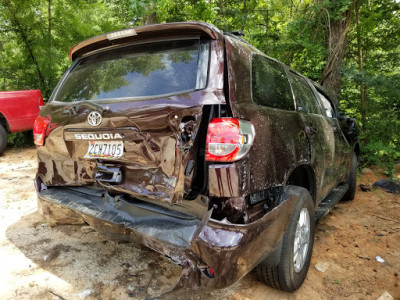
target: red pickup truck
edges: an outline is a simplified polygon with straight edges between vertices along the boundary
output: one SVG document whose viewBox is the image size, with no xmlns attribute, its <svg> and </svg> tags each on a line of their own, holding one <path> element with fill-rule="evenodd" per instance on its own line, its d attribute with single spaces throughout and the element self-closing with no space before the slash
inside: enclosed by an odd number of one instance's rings
<svg viewBox="0 0 400 300">
<path fill-rule="evenodd" d="M 44 104 L 43 98 L 41 94 L 40 90 L 23 90 L 17 91 L 0 92 L 0 154 L 5 150 L 7 143 L 7 134 L 15 132 L 30 130 L 32 129 L 34 120 L 37 116 L 40 109 Z"/>
</svg>

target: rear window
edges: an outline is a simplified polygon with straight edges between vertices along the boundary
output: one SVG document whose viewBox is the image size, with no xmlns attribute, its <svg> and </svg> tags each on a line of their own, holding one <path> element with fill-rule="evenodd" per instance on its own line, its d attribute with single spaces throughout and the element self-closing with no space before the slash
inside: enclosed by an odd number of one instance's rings
<svg viewBox="0 0 400 300">
<path fill-rule="evenodd" d="M 79 60 L 64 80 L 53 100 L 64 102 L 83 101 L 91 101 L 109 99 L 157 96 L 204 88 L 206 83 L 209 51 L 209 42 L 198 39 L 192 39 L 136 45 L 116 49 L 99 53 Z"/>
</svg>

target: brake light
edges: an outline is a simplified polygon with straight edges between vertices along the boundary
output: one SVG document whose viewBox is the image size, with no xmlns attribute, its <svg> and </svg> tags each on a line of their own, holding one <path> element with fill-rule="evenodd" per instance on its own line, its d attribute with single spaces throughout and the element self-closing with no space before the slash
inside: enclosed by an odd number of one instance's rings
<svg viewBox="0 0 400 300">
<path fill-rule="evenodd" d="M 232 162 L 243 158 L 249 151 L 253 143 L 255 135 L 255 129 L 251 122 L 237 119 L 238 118 L 215 118 L 210 121 L 208 128 L 206 142 L 206 161 Z"/>
<path fill-rule="evenodd" d="M 38 99 L 38 105 L 40 111 L 44 106 L 44 103 L 43 98 L 41 95 Z"/>
<path fill-rule="evenodd" d="M 213 269 L 209 267 L 205 268 L 202 268 L 201 270 L 203 274 L 209 278 L 214 278 L 215 273 Z"/>
<path fill-rule="evenodd" d="M 50 120 L 40 115 L 38 115 L 38 116 L 35 120 L 33 126 L 33 136 L 35 145 L 42 146 L 44 145 L 44 142 L 46 134 L 47 129 L 50 123 Z"/>
</svg>

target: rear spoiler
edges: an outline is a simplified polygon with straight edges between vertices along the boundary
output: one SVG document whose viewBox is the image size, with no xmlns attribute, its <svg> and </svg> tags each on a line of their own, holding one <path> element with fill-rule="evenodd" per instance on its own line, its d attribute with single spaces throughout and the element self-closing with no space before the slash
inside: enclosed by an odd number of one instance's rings
<svg viewBox="0 0 400 300">
<path fill-rule="evenodd" d="M 84 41 L 72 47 L 70 51 L 70 59 L 73 61 L 87 53 L 111 46 L 130 43 L 143 40 L 157 40 L 177 36 L 186 35 L 203 34 L 212 39 L 223 39 L 223 33 L 217 28 L 209 24 L 201 22 L 182 22 L 180 23 L 175 23 L 155 24 L 132 28 L 115 31 L 97 36 Z"/>
</svg>

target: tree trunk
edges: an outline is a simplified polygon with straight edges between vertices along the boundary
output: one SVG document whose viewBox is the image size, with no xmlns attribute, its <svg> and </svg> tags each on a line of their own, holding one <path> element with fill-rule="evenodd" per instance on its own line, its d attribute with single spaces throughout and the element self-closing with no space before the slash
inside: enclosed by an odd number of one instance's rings
<svg viewBox="0 0 400 300">
<path fill-rule="evenodd" d="M 361 36 L 359 22 L 359 1 L 357 1 L 356 4 L 356 15 L 357 37 L 358 59 L 359 70 L 362 71 L 363 69 L 363 53 L 362 49 Z M 363 82 L 360 85 L 361 106 L 362 126 L 362 130 L 365 131 L 366 129 L 366 88 Z"/>
<path fill-rule="evenodd" d="M 247 0 L 244 0 L 243 4 L 243 8 L 242 10 L 244 16 L 245 14 L 247 20 Z M 241 31 L 244 32 L 245 24 L 245 22 L 243 22 L 241 27 Z"/>
<path fill-rule="evenodd" d="M 347 33 L 349 28 L 351 16 L 353 5 L 351 5 L 348 10 L 343 13 L 343 19 L 334 21 L 330 25 L 328 30 L 327 43 L 328 50 L 329 52 L 326 65 L 319 83 L 328 90 L 334 97 L 336 102 L 338 103 L 340 98 L 342 81 L 341 80 L 341 66 L 346 52 L 347 44 Z"/>
<path fill-rule="evenodd" d="M 48 66 L 48 74 L 50 74 L 50 68 L 52 59 L 51 52 L 52 43 L 51 38 L 52 27 L 51 18 L 51 0 L 48 0 L 48 59 L 50 60 L 50 64 Z"/>
<path fill-rule="evenodd" d="M 51 94 L 51 91 L 47 89 L 51 86 L 52 86 L 52 82 L 51 82 L 53 79 L 51 75 L 52 73 L 53 64 L 52 47 L 52 21 L 51 0 L 48 0 L 48 24 L 47 43 L 48 41 L 47 50 L 47 58 L 46 62 L 47 66 L 46 65 L 47 81 L 47 88 L 43 93 L 46 98 Z"/>
<path fill-rule="evenodd" d="M 153 2 L 151 3 L 150 3 L 145 12 L 142 19 L 143 25 L 148 25 L 157 23 L 157 15 L 155 11 L 154 10 L 155 3 Z"/>
<path fill-rule="evenodd" d="M 6 2 L 7 7 L 9 10 L 11 14 L 13 19 L 11 20 L 14 25 L 17 29 L 24 43 L 36 68 L 39 78 L 41 86 L 40 88 L 43 90 L 46 88 L 46 85 L 38 63 L 31 47 L 31 44 L 27 37 L 23 28 L 18 19 L 9 2 Z"/>
</svg>

